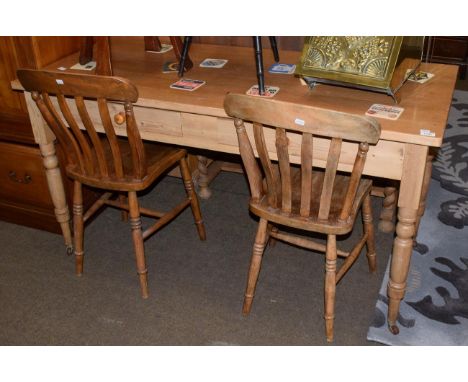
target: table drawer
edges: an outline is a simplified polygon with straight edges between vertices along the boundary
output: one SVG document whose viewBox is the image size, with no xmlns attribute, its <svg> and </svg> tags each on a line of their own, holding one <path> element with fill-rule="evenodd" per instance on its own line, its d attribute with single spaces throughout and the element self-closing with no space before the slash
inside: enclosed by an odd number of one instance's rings
<svg viewBox="0 0 468 382">
<path fill-rule="evenodd" d="M 0 198 L 5 201 L 6 200 L 22 204 L 28 204 L 33 206 L 48 207 L 52 206 L 52 202 L 48 192 L 47 182 L 39 149 L 33 147 L 4 142 L 0 142 Z"/>
<path fill-rule="evenodd" d="M 168 110 L 148 108 L 138 106 L 134 106 L 134 113 L 141 137 L 144 139 L 156 139 L 159 135 L 172 137 L 176 136 L 178 137 L 182 136 L 181 116 L 180 112 Z M 123 105 L 109 102 L 108 105 L 111 120 L 118 135 L 126 135 L 126 126 L 123 119 L 121 124 L 116 124 L 115 117 L 124 112 Z M 104 130 L 96 101 L 85 101 L 86 106 L 90 117 L 97 131 L 103 132 Z M 72 99 L 66 99 L 71 111 L 80 128 L 84 129 L 80 116 Z M 52 101 L 59 110 L 56 99 L 53 96 Z"/>
<path fill-rule="evenodd" d="M 140 133 L 142 137 L 145 137 L 152 134 L 158 134 L 182 137 L 182 125 L 180 112 L 158 109 L 153 109 L 135 106 L 134 109 L 135 117 L 138 124 Z"/>
<path fill-rule="evenodd" d="M 180 112 L 175 111 L 134 106 L 133 109 L 140 134 L 143 139 L 153 139 L 159 135 L 175 137 L 182 137 L 182 129 L 181 116 Z M 123 107 L 120 105 L 109 103 L 109 110 L 113 125 L 119 135 L 126 135 L 125 123 L 118 125 L 115 121 L 115 116 L 123 112 Z M 97 106 L 87 103 L 94 123 L 97 128 L 103 125 L 98 115 L 98 110 L 93 110 L 93 108 Z"/>
</svg>

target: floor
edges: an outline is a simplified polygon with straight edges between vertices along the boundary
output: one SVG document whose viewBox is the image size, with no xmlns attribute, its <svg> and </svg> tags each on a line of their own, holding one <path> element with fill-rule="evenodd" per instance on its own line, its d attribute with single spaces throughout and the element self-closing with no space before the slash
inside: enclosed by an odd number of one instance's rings
<svg viewBox="0 0 468 382">
<path fill-rule="evenodd" d="M 0 345 L 326 345 L 323 318 L 323 294 L 324 264 L 323 255 L 279 243 L 265 254 L 252 312 L 249 317 L 242 317 L 241 310 L 245 283 L 257 221 L 248 213 L 248 188 L 243 174 L 223 173 L 212 183 L 213 197 L 201 202 L 207 233 L 207 242 L 200 242 L 189 210 L 145 243 L 149 275 L 150 298 L 146 300 L 140 298 L 129 228 L 127 224 L 120 221 L 120 212 L 109 207 L 87 226 L 85 233 L 85 273 L 81 278 L 74 276 L 74 258 L 66 256 L 62 238 L 57 235 L 0 221 L 0 240 L 2 244 L 0 290 L 2 309 L 0 316 Z M 377 274 L 368 274 L 365 253 L 337 286 L 335 330 L 335 345 L 376 345 L 366 340 L 367 329 L 372 320 L 376 298 L 391 250 L 393 235 L 377 232 L 378 268 Z M 142 199 L 142 204 L 162 209 L 185 192 L 178 178 L 166 178 Z M 349 249 L 357 238 L 352 236 L 338 242 L 342 249 Z M 382 199 L 373 198 L 374 218 L 378 218 Z M 360 222 L 357 231 L 362 231 Z"/>
</svg>

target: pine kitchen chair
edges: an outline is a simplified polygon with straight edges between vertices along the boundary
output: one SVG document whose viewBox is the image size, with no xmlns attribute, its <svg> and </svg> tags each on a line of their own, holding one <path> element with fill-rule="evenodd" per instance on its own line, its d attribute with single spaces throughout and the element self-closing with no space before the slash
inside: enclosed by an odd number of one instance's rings
<svg viewBox="0 0 468 382">
<path fill-rule="evenodd" d="M 251 192 L 250 211 L 260 218 L 252 255 L 243 307 L 244 316 L 250 312 L 265 246 L 270 237 L 315 251 L 325 252 L 325 279 L 324 296 L 325 302 L 324 315 L 327 342 L 333 341 L 334 306 L 336 285 L 356 260 L 366 243 L 369 271 L 374 272 L 376 268 L 376 258 L 370 194 L 372 181 L 361 177 L 369 145 L 377 143 L 380 136 L 380 126 L 376 120 L 366 117 L 258 97 L 236 94 L 227 94 L 224 105 L 227 114 L 234 118 L 241 156 L 246 170 Z M 362 206 L 364 234 L 352 251 L 346 252 L 337 249 L 335 236 L 349 233 L 353 228 L 358 212 Z M 344 140 L 356 143 L 352 148 L 350 175 L 343 175 L 337 171 Z M 280 231 L 281 225 L 299 230 L 326 234 L 326 246 L 308 238 Z M 291 133 L 300 134 L 295 150 L 300 151 L 301 167 L 294 166 L 290 164 Z M 324 171 L 313 166 L 313 154 L 314 150 L 328 152 L 323 159 Z M 252 145 L 246 130 L 245 122 L 253 123 L 254 144 Z M 337 271 L 337 255 L 346 258 Z M 266 133 L 276 142 L 267 148 Z M 253 146 L 258 154 L 261 168 L 256 160 Z M 278 166 L 273 162 L 278 160 Z"/>
<path fill-rule="evenodd" d="M 193 185 L 186 159 L 187 152 L 183 149 L 150 143 L 142 143 L 132 105 L 138 100 L 138 92 L 136 87 L 125 78 L 21 69 L 16 73 L 24 89 L 30 92 L 43 117 L 62 146 L 67 157 L 66 174 L 74 180 L 73 207 L 74 245 L 76 274 L 81 275 L 83 271 L 83 260 L 84 224 L 102 205 L 109 205 L 122 209 L 124 221 L 128 211 L 142 298 L 148 298 L 147 272 L 143 241 L 174 218 L 187 207 L 191 207 L 200 239 L 205 240 L 206 236 L 198 201 Z M 136 193 L 146 189 L 176 164 L 179 164 L 187 197 L 170 211 L 165 213 L 140 207 Z M 82 184 L 108 191 L 83 214 Z M 113 106 L 119 107 L 122 111 L 114 116 L 122 125 L 125 121 L 127 139 L 119 139 L 116 134 L 110 113 L 108 101 L 114 101 Z M 140 214 L 159 219 L 143 232 Z M 100 121 L 93 121 L 88 112 L 90 106 L 99 108 Z M 111 199 L 115 193 L 119 195 L 117 199 Z M 80 130 L 80 125 L 86 129 Z"/>
</svg>

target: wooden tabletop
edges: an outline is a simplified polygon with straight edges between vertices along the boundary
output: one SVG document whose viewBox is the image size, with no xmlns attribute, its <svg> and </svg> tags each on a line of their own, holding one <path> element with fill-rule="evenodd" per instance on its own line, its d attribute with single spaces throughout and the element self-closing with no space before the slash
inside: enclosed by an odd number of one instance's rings
<svg viewBox="0 0 468 382">
<path fill-rule="evenodd" d="M 143 39 L 136 37 L 115 37 L 111 39 L 112 59 L 114 75 L 128 78 L 137 86 L 140 96 L 137 105 L 227 118 L 223 108 L 223 103 L 226 93 L 244 93 L 257 82 L 253 47 L 233 47 L 229 46 L 192 44 L 189 53 L 195 65 L 184 77 L 206 81 L 205 85 L 192 92 L 172 89 L 168 87 L 178 79 L 177 73 L 161 73 L 164 61 L 176 61 L 172 51 L 162 54 L 145 52 Z M 432 79 L 424 84 L 409 82 L 405 83 L 399 92 L 401 100 L 398 106 L 405 109 L 399 119 L 395 121 L 379 119 L 382 127 L 381 139 L 432 146 L 441 146 L 458 70 L 458 66 L 435 64 L 421 64 L 421 70 L 435 74 Z M 373 103 L 394 105 L 392 98 L 386 95 L 374 92 L 321 84 L 311 90 L 292 75 L 274 74 L 268 73 L 268 68 L 273 62 L 272 51 L 264 48 L 265 84 L 281 88 L 275 99 L 304 104 L 363 115 Z M 198 67 L 204 58 L 220 58 L 230 60 L 223 68 L 219 69 Z M 68 68 L 77 63 L 77 53 L 52 64 L 46 69 Z M 300 52 L 280 51 L 280 62 L 297 64 L 299 60 Z M 421 128 L 435 133 L 434 137 L 420 135 Z M 17 89 L 22 89 L 15 81 L 12 86 Z"/>
</svg>

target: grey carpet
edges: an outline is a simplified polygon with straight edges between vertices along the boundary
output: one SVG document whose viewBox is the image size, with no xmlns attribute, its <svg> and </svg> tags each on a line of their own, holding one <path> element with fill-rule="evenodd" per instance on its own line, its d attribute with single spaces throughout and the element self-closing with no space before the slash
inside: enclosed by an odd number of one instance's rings
<svg viewBox="0 0 468 382">
<path fill-rule="evenodd" d="M 387 328 L 386 316 L 388 307 L 386 295 L 388 276 L 388 270 L 385 276 L 376 306 L 376 311 L 373 323 L 369 329 L 368 338 L 388 345 L 414 345 L 423 346 L 446 345 L 452 346 L 461 345 L 468 345 L 468 311 L 467 307 L 468 295 L 468 258 L 466 248 L 467 229 L 459 229 L 446 225 L 437 218 L 441 203 L 445 200 L 452 199 L 458 195 L 441 188 L 437 181 L 432 179 L 428 195 L 426 210 L 421 222 L 418 235 L 418 242 L 424 244 L 429 250 L 424 253 L 413 252 L 409 271 L 405 296 L 400 305 L 400 313 L 398 321 L 400 332 L 397 336 L 392 335 Z"/>
<path fill-rule="evenodd" d="M 266 251 L 252 311 L 249 317 L 242 317 L 241 310 L 245 283 L 257 221 L 248 213 L 248 187 L 242 174 L 222 173 L 212 184 L 213 196 L 201 204 L 207 231 L 207 242 L 200 242 L 189 210 L 145 243 L 149 275 L 150 298 L 146 300 L 140 299 L 129 226 L 120 221 L 120 211 L 108 208 L 85 228 L 85 273 L 80 279 L 74 275 L 74 258 L 66 256 L 61 236 L 0 221 L 0 260 L 0 345 L 325 345 L 323 314 L 323 293 L 324 265 L 323 256 L 280 243 Z M 376 299 L 391 249 L 392 235 L 377 232 L 378 273 L 369 275 L 364 253 L 337 287 L 335 330 L 335 345 L 363 345 L 376 344 L 366 340 L 367 329 L 372 320 Z M 142 198 L 143 205 L 164 209 L 178 196 L 182 197 L 184 191 L 179 179 L 166 177 L 153 191 Z M 342 248 L 349 249 L 358 237 L 352 236 L 340 242 Z M 382 199 L 374 199 L 374 219 L 379 215 Z M 362 230 L 358 221 L 357 232 Z"/>
</svg>

